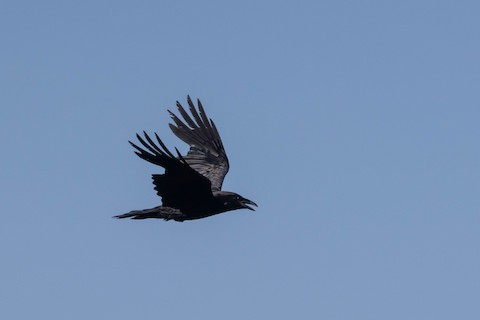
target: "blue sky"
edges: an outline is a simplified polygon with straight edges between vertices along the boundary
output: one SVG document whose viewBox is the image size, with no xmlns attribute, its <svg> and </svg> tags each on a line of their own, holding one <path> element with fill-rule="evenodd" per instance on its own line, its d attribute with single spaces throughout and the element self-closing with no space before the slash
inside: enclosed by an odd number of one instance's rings
<svg viewBox="0 0 480 320">
<path fill-rule="evenodd" d="M 197 1 L 7 1 L 0 3 L 0 134 L 2 146 L 0 192 L 2 219 L 0 225 L 0 319 L 343 319 L 479 319 L 480 284 L 480 146 L 480 79 L 479 4 L 474 1 Z M 149 176 L 162 170 L 137 158 L 127 141 L 143 130 L 158 132 L 168 146 L 186 152 L 187 147 L 169 131 L 167 110 L 178 100 L 185 103 L 187 94 L 200 98 L 221 133 L 232 166 L 223 186 L 259 203 L 256 213 L 240 210 L 193 222 L 136 221 L 114 220 L 113 215 L 160 204 Z"/>
</svg>

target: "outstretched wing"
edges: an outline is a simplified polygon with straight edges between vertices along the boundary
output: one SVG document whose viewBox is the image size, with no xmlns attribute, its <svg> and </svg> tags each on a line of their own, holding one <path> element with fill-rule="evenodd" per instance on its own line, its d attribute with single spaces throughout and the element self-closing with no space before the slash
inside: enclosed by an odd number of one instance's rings
<svg viewBox="0 0 480 320">
<path fill-rule="evenodd" d="M 190 146 L 190 149 L 184 159 L 192 168 L 211 181 L 211 187 L 212 191 L 220 191 L 224 178 L 228 171 L 229 167 L 228 159 L 219 134 L 213 121 L 207 117 L 200 100 L 197 100 L 199 112 L 198 113 L 189 95 L 187 98 L 190 111 L 194 119 L 192 119 L 179 102 L 176 103 L 178 109 L 185 122 L 170 111 L 169 112 L 175 124 L 169 124 L 170 127 L 174 134 Z"/>
<path fill-rule="evenodd" d="M 158 142 L 159 146 L 144 132 L 145 141 L 141 136 L 137 134 L 138 139 L 145 149 L 142 148 L 129 141 L 130 144 L 138 151 L 134 152 L 141 158 L 149 162 L 165 168 L 165 173 L 152 175 L 153 182 L 158 195 L 162 197 L 162 204 L 168 207 L 177 208 L 185 212 L 193 210 L 206 201 L 208 202 L 213 196 L 211 189 L 211 182 L 192 168 L 180 154 L 176 148 L 178 158 L 171 153 L 155 132 L 155 136 Z"/>
</svg>

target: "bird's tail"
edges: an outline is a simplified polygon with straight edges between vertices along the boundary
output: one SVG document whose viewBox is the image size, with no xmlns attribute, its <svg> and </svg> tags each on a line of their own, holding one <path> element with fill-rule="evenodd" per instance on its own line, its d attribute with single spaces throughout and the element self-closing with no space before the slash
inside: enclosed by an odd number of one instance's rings
<svg viewBox="0 0 480 320">
<path fill-rule="evenodd" d="M 173 220 L 181 222 L 185 221 L 185 216 L 180 210 L 169 207 L 159 206 L 150 209 L 138 210 L 134 210 L 124 214 L 114 216 L 113 218 L 122 219 L 126 218 L 137 219 L 137 220 L 141 219 L 156 218 L 156 219 Z"/>
</svg>

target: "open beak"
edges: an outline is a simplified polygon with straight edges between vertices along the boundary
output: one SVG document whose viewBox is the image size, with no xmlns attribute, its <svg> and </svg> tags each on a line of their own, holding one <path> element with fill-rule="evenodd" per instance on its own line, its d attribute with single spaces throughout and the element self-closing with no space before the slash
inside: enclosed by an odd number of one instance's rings
<svg viewBox="0 0 480 320">
<path fill-rule="evenodd" d="M 242 201 L 243 207 L 250 210 L 255 211 L 255 209 L 247 205 L 251 205 L 257 207 L 258 207 L 256 203 L 250 200 L 246 199 L 242 199 Z"/>
</svg>

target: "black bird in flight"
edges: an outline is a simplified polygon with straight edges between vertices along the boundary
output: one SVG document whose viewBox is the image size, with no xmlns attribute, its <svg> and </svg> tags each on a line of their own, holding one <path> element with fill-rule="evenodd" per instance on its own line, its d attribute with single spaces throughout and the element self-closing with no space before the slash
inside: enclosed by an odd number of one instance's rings
<svg viewBox="0 0 480 320">
<path fill-rule="evenodd" d="M 219 134 L 213 121 L 207 118 L 201 102 L 197 100 L 199 113 L 196 109 L 192 101 L 188 95 L 187 99 L 192 118 L 177 100 L 176 104 L 179 112 L 183 118 L 184 122 L 172 112 L 168 111 L 175 124 L 168 124 L 174 134 L 190 146 L 188 153 L 183 157 L 175 147 L 177 157 L 171 153 L 156 133 L 154 134 L 158 144 L 144 131 L 144 138 L 137 134 L 138 141 L 143 145 L 144 149 L 129 141 L 132 146 L 136 149 L 135 153 L 142 159 L 165 168 L 165 173 L 151 175 L 158 195 L 162 198 L 162 205 L 149 209 L 131 211 L 114 217 L 120 219 L 125 218 L 140 219 L 155 218 L 179 221 L 199 219 L 228 211 L 245 208 L 254 211 L 249 205 L 258 206 L 253 202 L 233 192 L 221 191 L 222 183 L 229 169 L 229 162 Z"/>
</svg>

